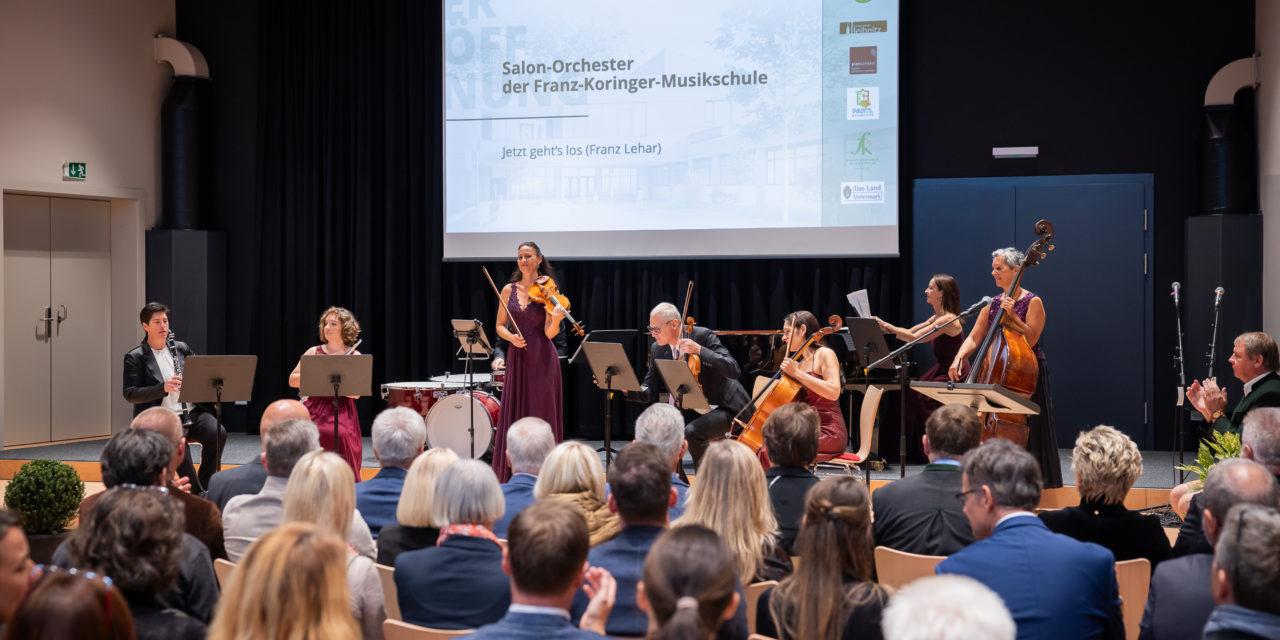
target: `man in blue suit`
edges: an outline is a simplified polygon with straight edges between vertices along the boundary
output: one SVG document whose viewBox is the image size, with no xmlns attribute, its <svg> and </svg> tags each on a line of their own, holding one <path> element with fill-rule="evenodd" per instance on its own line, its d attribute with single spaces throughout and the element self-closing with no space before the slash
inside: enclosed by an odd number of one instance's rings
<svg viewBox="0 0 1280 640">
<path fill-rule="evenodd" d="M 589 545 L 588 529 L 584 518 L 574 506 L 559 500 L 543 500 L 525 508 L 510 526 L 508 544 L 503 553 L 502 567 L 510 578 L 511 604 L 506 615 L 496 622 L 482 627 L 469 638 L 536 639 L 595 639 L 605 637 L 593 631 L 603 631 L 615 587 L 608 572 L 599 568 L 588 568 L 586 561 Z M 580 586 L 592 594 L 592 600 L 578 628 L 570 622 L 568 608 Z"/>
<path fill-rule="evenodd" d="M 381 468 L 373 478 L 357 484 L 355 488 L 357 508 L 364 517 L 375 539 L 382 527 L 396 522 L 396 511 L 407 473 L 414 460 L 423 452 L 426 438 L 425 422 L 420 414 L 406 407 L 396 407 L 381 412 L 375 419 L 371 428 L 374 453 Z"/>
<path fill-rule="evenodd" d="M 526 417 L 514 422 L 508 430 L 506 453 L 514 475 L 506 482 L 501 485 L 506 509 L 502 517 L 493 525 L 493 533 L 500 538 L 507 538 L 509 525 L 521 511 L 534 502 L 533 489 L 543 462 L 556 444 L 550 426 L 545 420 L 535 417 Z"/>
<path fill-rule="evenodd" d="M 1067 536 L 1053 533 L 1032 513 L 1041 498 L 1042 482 L 1039 467 L 1029 452 L 1005 439 L 993 438 L 965 456 L 961 493 L 957 494 L 977 541 L 938 564 L 936 573 L 968 575 L 999 594 L 1015 620 L 1019 640 L 1074 640 L 1084 638 L 1125 638 L 1113 553 L 1097 544 L 1080 542 Z"/>
</svg>

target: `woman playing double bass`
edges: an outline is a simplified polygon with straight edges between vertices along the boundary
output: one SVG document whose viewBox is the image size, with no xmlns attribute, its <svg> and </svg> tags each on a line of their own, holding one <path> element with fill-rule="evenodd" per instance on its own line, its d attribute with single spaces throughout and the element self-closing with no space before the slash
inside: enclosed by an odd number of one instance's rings
<svg viewBox="0 0 1280 640">
<path fill-rule="evenodd" d="M 1025 258 L 1024 253 L 1010 246 L 992 252 L 992 275 L 996 285 L 1005 291 L 993 299 L 985 312 L 978 315 L 974 327 L 952 361 L 948 374 L 950 380 L 957 381 L 962 378 L 961 369 L 977 349 L 1001 308 L 1005 309 L 1004 324 L 1025 338 L 1036 358 L 1039 370 L 1035 390 L 1030 399 L 1041 407 L 1040 414 L 1027 417 L 1029 430 L 1027 448 L 1040 464 L 1045 488 L 1062 487 L 1061 464 L 1058 454 L 1054 425 L 1051 388 L 1048 369 L 1043 350 L 1038 344 L 1045 325 L 1045 312 L 1042 299 L 1019 286 L 1013 291 L 1009 291 Z"/>
</svg>

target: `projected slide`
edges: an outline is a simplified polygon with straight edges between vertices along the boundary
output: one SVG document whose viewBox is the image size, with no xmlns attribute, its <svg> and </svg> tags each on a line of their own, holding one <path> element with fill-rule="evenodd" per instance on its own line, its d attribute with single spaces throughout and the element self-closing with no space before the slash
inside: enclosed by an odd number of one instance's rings
<svg viewBox="0 0 1280 640">
<path fill-rule="evenodd" d="M 445 258 L 508 257 L 524 239 L 533 239 L 555 257 L 897 255 L 898 6 L 896 0 L 697 0 L 620 3 L 572 0 L 446 0 L 444 6 Z"/>
</svg>

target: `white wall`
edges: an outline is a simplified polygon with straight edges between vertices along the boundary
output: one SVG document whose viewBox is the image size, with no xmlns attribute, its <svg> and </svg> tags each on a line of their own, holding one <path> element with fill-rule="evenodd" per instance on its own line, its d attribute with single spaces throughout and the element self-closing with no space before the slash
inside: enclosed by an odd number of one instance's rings
<svg viewBox="0 0 1280 640">
<path fill-rule="evenodd" d="M 1259 133 L 1259 157 L 1260 203 L 1263 216 L 1263 329 L 1273 336 L 1280 336 L 1280 4 L 1272 0 L 1257 0 L 1255 7 L 1255 47 L 1260 54 L 1257 102 Z"/>
<path fill-rule="evenodd" d="M 141 336 L 136 314 L 143 303 L 143 230 L 152 227 L 158 215 L 160 168 L 160 107 L 171 83 L 171 67 L 152 60 L 154 35 L 176 32 L 175 0 L 0 0 L 0 190 L 100 198 L 112 201 L 112 352 L 123 355 Z M 87 162 L 88 180 L 81 182 L 62 181 L 62 163 L 69 161 Z M 130 406 L 117 395 L 112 402 L 112 431 L 128 425 Z"/>
</svg>

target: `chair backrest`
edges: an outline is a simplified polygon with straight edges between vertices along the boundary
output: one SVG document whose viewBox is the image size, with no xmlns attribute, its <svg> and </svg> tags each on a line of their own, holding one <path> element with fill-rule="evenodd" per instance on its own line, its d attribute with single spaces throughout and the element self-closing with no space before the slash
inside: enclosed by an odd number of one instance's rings
<svg viewBox="0 0 1280 640">
<path fill-rule="evenodd" d="M 1129 640 L 1133 640 L 1139 637 L 1140 624 L 1149 590 L 1151 574 L 1151 562 L 1144 557 L 1115 563 L 1115 568 L 1119 591 L 1122 601 L 1122 607 L 1126 636 Z"/>
<path fill-rule="evenodd" d="M 756 633 L 752 633 L 747 640 L 775 640 L 773 638 Z"/>
<path fill-rule="evenodd" d="M 444 640 L 468 634 L 474 633 L 476 629 L 452 630 L 427 628 L 397 620 L 388 619 L 383 622 L 383 631 L 385 640 Z"/>
<path fill-rule="evenodd" d="M 877 546 L 874 550 L 875 562 L 879 583 L 896 590 L 917 579 L 933 575 L 936 565 L 946 557 L 916 554 L 899 551 L 883 546 Z"/>
<path fill-rule="evenodd" d="M 225 559 L 220 558 L 214 560 L 215 574 L 221 589 L 225 590 L 230 586 L 231 578 L 236 565 Z"/>
<path fill-rule="evenodd" d="M 777 579 L 753 583 L 745 586 L 744 591 L 747 611 L 748 629 L 750 633 L 755 633 L 757 622 L 757 603 L 762 594 L 778 584 Z"/>
<path fill-rule="evenodd" d="M 865 392 L 861 406 L 859 425 L 859 447 L 857 454 L 860 459 L 865 461 L 871 450 L 874 430 L 878 409 L 884 389 L 870 384 Z"/>
<path fill-rule="evenodd" d="M 381 564 L 376 564 L 383 592 L 386 614 L 389 620 L 403 621 L 403 617 L 399 607 L 396 586 L 393 576 L 394 572 L 394 567 Z"/>
</svg>

